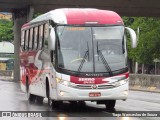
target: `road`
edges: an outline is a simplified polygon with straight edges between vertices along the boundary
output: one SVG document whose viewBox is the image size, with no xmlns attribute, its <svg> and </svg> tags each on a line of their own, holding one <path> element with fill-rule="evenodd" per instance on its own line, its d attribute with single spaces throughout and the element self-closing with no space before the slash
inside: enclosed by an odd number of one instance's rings
<svg viewBox="0 0 160 120">
<path fill-rule="evenodd" d="M 106 116 L 110 115 L 117 111 L 160 111 L 160 93 L 145 92 L 135 91 L 131 91 L 130 90 L 128 99 L 125 101 L 117 101 L 115 108 L 115 111 L 108 111 L 106 110 L 104 105 L 96 105 L 96 103 L 92 102 L 86 102 L 86 106 L 82 106 L 78 105 L 76 106 L 72 106 L 68 103 L 66 102 L 61 105 L 59 109 L 55 109 L 51 110 L 48 106 L 47 103 L 47 99 L 45 99 L 43 104 L 41 105 L 37 103 L 29 103 L 27 100 L 26 94 L 21 91 L 19 83 L 4 81 L 0 81 L 0 111 L 51 111 L 49 112 L 57 117 L 51 118 L 52 117 L 35 118 L 31 118 L 34 120 L 54 120 L 52 119 L 59 120 L 97 120 L 97 119 L 101 120 L 105 120 Z M 155 120 L 159 118 L 153 117 L 139 117 L 141 118 L 136 117 L 106 117 L 109 118 L 112 120 Z M 11 118 L 13 119 L 7 118 L 0 118 L 0 120 L 21 120 L 22 118 Z M 29 118 L 23 118 L 25 120 L 29 120 Z"/>
</svg>

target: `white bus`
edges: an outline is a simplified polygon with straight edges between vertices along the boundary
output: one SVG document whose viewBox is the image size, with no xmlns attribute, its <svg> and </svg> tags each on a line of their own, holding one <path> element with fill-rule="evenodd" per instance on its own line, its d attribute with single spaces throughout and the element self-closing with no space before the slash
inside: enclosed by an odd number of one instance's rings
<svg viewBox="0 0 160 120">
<path fill-rule="evenodd" d="M 63 101 L 67 101 L 74 103 L 88 101 L 94 101 L 98 104 L 105 104 L 107 109 L 111 109 L 115 107 L 116 100 L 127 100 L 129 81 L 129 75 L 127 61 L 127 48 L 126 41 L 127 43 L 125 32 L 127 30 L 131 37 L 131 42 L 133 49 L 137 45 L 135 32 L 131 28 L 125 27 L 122 18 L 116 13 L 112 11 L 95 9 L 89 9 L 67 8 L 65 9 L 57 9 L 41 15 L 24 25 L 21 30 L 20 64 L 21 76 L 21 89 L 27 93 L 29 101 L 34 101 L 36 100 L 41 103 L 43 102 L 43 98 L 48 98 L 48 104 L 53 107 L 58 107 Z"/>
</svg>

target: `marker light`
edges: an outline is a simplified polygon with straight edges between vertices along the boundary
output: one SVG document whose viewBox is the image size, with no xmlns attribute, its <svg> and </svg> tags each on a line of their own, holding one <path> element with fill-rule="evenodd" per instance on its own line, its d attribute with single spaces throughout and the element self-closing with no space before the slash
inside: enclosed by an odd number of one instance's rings
<svg viewBox="0 0 160 120">
<path fill-rule="evenodd" d="M 57 83 L 62 84 L 66 86 L 67 86 L 71 83 L 70 82 L 57 77 L 56 76 L 56 81 Z"/>
<path fill-rule="evenodd" d="M 87 21 L 89 22 L 85 22 L 85 24 L 98 24 L 98 22 L 94 22 L 90 21 L 91 22 Z"/>
<path fill-rule="evenodd" d="M 57 84 L 58 83 L 61 81 L 61 78 L 56 77 Z"/>
<path fill-rule="evenodd" d="M 62 91 L 60 91 L 60 95 L 63 96 L 64 94 L 64 92 Z"/>
<path fill-rule="evenodd" d="M 124 95 L 128 95 L 128 91 L 126 89 L 124 92 Z"/>
<path fill-rule="evenodd" d="M 67 81 L 63 81 L 63 84 L 66 86 L 68 86 L 69 83 Z"/>
</svg>

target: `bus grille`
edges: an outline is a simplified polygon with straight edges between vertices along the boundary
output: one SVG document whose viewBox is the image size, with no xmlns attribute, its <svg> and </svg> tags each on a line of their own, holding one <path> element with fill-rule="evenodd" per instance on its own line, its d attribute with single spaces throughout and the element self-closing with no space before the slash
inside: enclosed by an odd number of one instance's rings
<svg viewBox="0 0 160 120">
<path fill-rule="evenodd" d="M 74 88 L 81 89 L 108 89 L 116 87 L 115 86 L 107 84 L 103 84 L 99 85 L 101 84 L 97 85 L 96 84 L 97 88 L 93 88 L 92 86 L 94 85 L 86 85 L 74 84 L 76 85 L 71 85 L 69 86 Z"/>
</svg>

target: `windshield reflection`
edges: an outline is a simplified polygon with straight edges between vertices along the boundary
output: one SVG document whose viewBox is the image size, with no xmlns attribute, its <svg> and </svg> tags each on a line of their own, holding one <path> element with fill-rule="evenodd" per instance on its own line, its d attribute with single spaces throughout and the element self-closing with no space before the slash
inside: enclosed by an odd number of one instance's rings
<svg viewBox="0 0 160 120">
<path fill-rule="evenodd" d="M 58 67 L 64 69 L 72 71 L 81 72 L 109 72 L 122 69 L 126 67 L 126 65 L 125 61 L 126 57 L 123 51 L 124 47 L 123 41 L 124 35 L 124 28 L 123 26 L 119 26 L 99 27 L 86 27 L 66 26 L 58 26 L 57 29 L 57 33 L 59 38 L 58 55 Z M 97 52 L 97 41 L 98 43 L 98 47 L 101 52 L 101 57 L 102 55 L 105 60 L 105 65 L 103 60 L 98 58 L 100 57 L 98 53 Z M 106 69 L 106 61 L 108 65 L 107 66 L 111 69 Z M 87 55 L 86 51 L 88 51 Z"/>
</svg>

